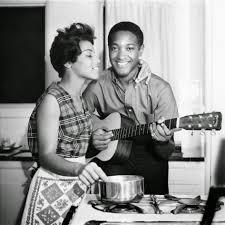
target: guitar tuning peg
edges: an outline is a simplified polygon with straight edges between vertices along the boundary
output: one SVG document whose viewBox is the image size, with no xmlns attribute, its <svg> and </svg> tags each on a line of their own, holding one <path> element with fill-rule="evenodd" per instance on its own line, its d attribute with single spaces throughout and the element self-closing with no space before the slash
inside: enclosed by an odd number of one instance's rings
<svg viewBox="0 0 225 225">
<path fill-rule="evenodd" d="M 211 135 L 215 135 L 216 133 L 215 129 L 212 129 L 211 131 Z"/>
<path fill-rule="evenodd" d="M 192 129 L 191 134 L 192 137 L 194 135 L 194 131 Z"/>
<path fill-rule="evenodd" d="M 202 129 L 200 133 L 201 135 L 205 135 L 205 129 Z"/>
</svg>

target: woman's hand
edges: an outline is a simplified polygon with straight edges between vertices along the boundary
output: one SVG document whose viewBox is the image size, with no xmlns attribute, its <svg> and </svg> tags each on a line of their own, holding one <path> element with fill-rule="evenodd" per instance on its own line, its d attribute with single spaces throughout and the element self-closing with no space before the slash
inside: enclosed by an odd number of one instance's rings
<svg viewBox="0 0 225 225">
<path fill-rule="evenodd" d="M 108 177 L 107 176 L 104 172 L 96 163 L 92 162 L 81 166 L 80 170 L 79 168 L 78 176 L 81 181 L 87 186 L 89 187 L 91 185 L 95 183 L 98 179 L 102 179 L 103 181 L 107 181 Z"/>
</svg>

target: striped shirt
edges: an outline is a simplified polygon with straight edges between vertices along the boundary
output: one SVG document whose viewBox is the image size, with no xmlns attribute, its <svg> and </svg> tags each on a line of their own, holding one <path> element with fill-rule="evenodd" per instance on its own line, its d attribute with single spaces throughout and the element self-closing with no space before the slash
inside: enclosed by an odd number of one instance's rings
<svg viewBox="0 0 225 225">
<path fill-rule="evenodd" d="M 61 87 L 57 83 L 53 82 L 45 91 L 42 95 L 38 100 L 36 106 L 31 114 L 28 126 L 28 144 L 31 151 L 34 160 L 38 161 L 37 131 L 37 111 L 44 98 L 48 94 L 53 95 L 56 99 L 59 105 L 60 111 L 59 123 L 58 136 L 58 142 L 56 152 L 56 154 L 66 158 L 71 157 L 76 157 L 85 156 L 88 146 L 92 130 L 92 124 L 91 115 L 87 109 L 84 101 L 83 103 L 84 113 L 77 110 L 75 105 L 70 95 Z"/>
</svg>

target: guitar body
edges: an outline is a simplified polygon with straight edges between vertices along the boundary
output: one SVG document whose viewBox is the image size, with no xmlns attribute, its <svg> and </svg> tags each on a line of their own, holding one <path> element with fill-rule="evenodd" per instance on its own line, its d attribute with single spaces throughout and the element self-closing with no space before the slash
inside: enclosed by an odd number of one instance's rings
<svg viewBox="0 0 225 225">
<path fill-rule="evenodd" d="M 106 117 L 105 119 L 101 120 L 96 116 L 93 117 L 93 131 L 99 128 L 103 129 L 112 130 L 114 136 L 113 137 L 106 150 L 100 151 L 95 150 L 95 154 L 90 155 L 88 150 L 87 155 L 87 162 L 91 161 L 92 159 L 97 158 L 102 161 L 116 160 L 117 162 L 124 161 L 128 159 L 131 152 L 132 142 L 129 138 L 146 135 L 151 135 L 150 133 L 149 124 L 145 124 L 135 125 L 133 120 L 125 116 L 121 116 L 119 113 L 115 112 Z M 206 113 L 186 116 L 182 117 L 177 121 L 177 118 L 172 118 L 164 122 L 169 129 L 178 128 L 182 128 L 188 130 L 220 130 L 221 128 L 222 116 L 221 112 L 214 112 L 210 113 Z"/>
<path fill-rule="evenodd" d="M 128 159 L 129 157 L 132 146 L 132 141 L 126 140 L 112 140 L 109 144 L 107 149 L 102 151 L 98 151 L 96 155 L 92 157 L 86 159 L 87 162 L 91 161 L 92 159 L 97 158 L 101 160 L 101 161 L 105 161 L 114 160 L 118 162 L 119 161 L 124 161 Z M 120 114 L 116 112 L 114 112 L 104 119 L 102 120 L 97 117 L 98 116 L 93 116 L 93 130 L 95 130 L 99 128 L 104 129 L 111 130 L 120 129 L 121 127 L 125 127 L 130 124 L 130 122 L 124 118 L 122 118 Z"/>
</svg>

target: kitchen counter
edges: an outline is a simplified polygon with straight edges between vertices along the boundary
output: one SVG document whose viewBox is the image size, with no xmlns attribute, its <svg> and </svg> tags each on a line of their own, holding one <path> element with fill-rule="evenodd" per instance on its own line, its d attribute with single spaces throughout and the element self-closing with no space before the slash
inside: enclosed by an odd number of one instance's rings
<svg viewBox="0 0 225 225">
<path fill-rule="evenodd" d="M 23 147 L 21 147 L 12 151 L 8 150 L 10 151 L 4 151 L 4 152 L 0 150 L 0 161 L 33 161 L 32 158 L 32 156 L 30 150 Z"/>
<path fill-rule="evenodd" d="M 96 196 L 94 195 L 87 194 L 81 203 L 73 217 L 69 225 L 84 225 L 88 221 L 92 220 L 114 222 L 112 221 L 127 222 L 135 221 L 156 222 L 166 222 L 173 225 L 173 222 L 178 222 L 183 224 L 187 224 L 190 222 L 194 222 L 191 224 L 196 224 L 200 222 L 202 218 L 202 214 L 198 213 L 194 214 L 174 214 L 170 213 L 158 214 L 131 214 L 117 213 L 103 212 L 95 209 L 87 202 L 90 200 L 97 200 Z M 222 209 L 216 213 L 213 221 L 215 225 L 218 223 L 221 225 L 225 225 L 225 207 L 222 205 Z M 195 197 L 193 196 L 181 195 L 183 196 L 178 197 Z M 206 199 L 206 196 L 202 196 L 202 199 Z M 221 201 L 225 202 L 224 197 Z M 141 222 L 136 224 L 142 224 Z"/>
<path fill-rule="evenodd" d="M 5 150 L 4 153 L 0 151 L 0 161 L 33 161 L 32 158 L 31 154 L 29 150 L 30 149 L 23 148 L 25 147 L 21 147 L 15 150 L 7 152 Z M 169 161 L 177 161 L 194 162 L 200 162 L 204 161 L 204 157 L 187 157 L 173 156 L 171 157 L 170 157 Z"/>
</svg>

